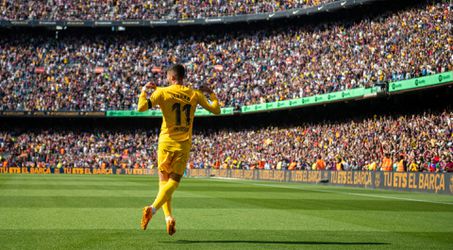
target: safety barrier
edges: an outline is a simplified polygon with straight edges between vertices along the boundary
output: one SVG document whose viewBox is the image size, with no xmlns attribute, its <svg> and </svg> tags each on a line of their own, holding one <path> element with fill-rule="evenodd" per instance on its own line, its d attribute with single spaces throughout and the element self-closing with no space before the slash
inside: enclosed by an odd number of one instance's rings
<svg viewBox="0 0 453 250">
<path fill-rule="evenodd" d="M 306 183 L 324 183 L 327 185 L 335 185 L 357 187 L 376 189 L 382 189 L 402 191 L 415 191 L 445 194 L 453 194 L 453 173 L 400 172 L 359 171 L 305 171 L 297 170 L 293 171 L 275 170 L 254 170 L 232 169 L 188 169 L 185 174 L 187 177 L 222 178 L 229 178 L 253 180 Z M 111 168 L 107 169 L 89 168 L 54 168 L 10 167 L 8 168 L 0 168 L 0 173 L 19 174 L 85 174 L 89 175 L 94 174 L 113 175 L 111 174 L 134 175 L 157 175 L 157 169 L 135 169 Z"/>
</svg>

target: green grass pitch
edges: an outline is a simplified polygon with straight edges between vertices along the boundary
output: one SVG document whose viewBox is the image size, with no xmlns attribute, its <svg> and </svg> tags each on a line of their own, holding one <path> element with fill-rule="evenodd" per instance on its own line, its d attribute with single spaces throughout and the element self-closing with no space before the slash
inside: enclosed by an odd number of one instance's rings
<svg viewBox="0 0 453 250">
<path fill-rule="evenodd" d="M 215 179 L 184 179 L 173 198 L 174 215 L 177 221 L 177 233 L 172 237 L 166 235 L 162 210 L 153 218 L 147 231 L 140 231 L 139 226 L 142 206 L 151 203 L 157 191 L 157 178 L 148 176 L 45 175 L 0 175 L 0 249 L 222 249 L 453 249 L 453 196 L 443 195 L 382 191 L 330 186 Z"/>
</svg>

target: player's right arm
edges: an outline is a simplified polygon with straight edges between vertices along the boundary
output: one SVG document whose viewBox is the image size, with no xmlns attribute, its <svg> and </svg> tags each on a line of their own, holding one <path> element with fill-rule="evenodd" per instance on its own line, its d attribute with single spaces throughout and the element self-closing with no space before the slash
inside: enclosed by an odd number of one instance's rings
<svg viewBox="0 0 453 250">
<path fill-rule="evenodd" d="M 155 93 L 158 91 L 156 91 L 152 94 L 150 98 L 147 98 L 149 92 L 154 89 L 155 91 L 156 89 L 156 85 L 151 83 L 147 83 L 142 89 L 141 93 L 139 97 L 138 108 L 137 108 L 139 112 L 143 112 L 146 111 L 152 107 L 152 106 L 158 104 L 156 103 L 158 93 Z M 154 104 L 153 104 L 152 100 L 154 99 Z"/>
<path fill-rule="evenodd" d="M 211 112 L 212 113 L 217 115 L 221 113 L 220 105 L 218 101 L 217 97 L 213 91 L 208 87 L 206 86 L 204 86 L 199 89 L 201 90 L 197 92 L 198 94 L 198 104 L 199 104 L 205 109 Z M 211 103 L 208 102 L 208 101 L 202 92 L 199 92 L 201 91 L 205 92 L 209 94 Z"/>
</svg>

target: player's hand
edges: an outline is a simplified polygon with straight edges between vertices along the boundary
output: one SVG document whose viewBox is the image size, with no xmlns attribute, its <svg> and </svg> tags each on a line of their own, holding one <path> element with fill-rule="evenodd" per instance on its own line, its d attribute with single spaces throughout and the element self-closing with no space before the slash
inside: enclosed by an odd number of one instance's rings
<svg viewBox="0 0 453 250">
<path fill-rule="evenodd" d="M 149 92 L 152 90 L 155 90 L 157 88 L 156 84 L 149 82 L 144 85 L 146 86 L 143 86 L 142 91 Z"/>
<path fill-rule="evenodd" d="M 202 85 L 199 89 L 201 91 L 209 94 L 213 93 L 213 91 L 210 87 L 206 85 Z"/>
<path fill-rule="evenodd" d="M 156 89 L 157 85 L 156 87 L 156 84 L 149 82 L 144 86 L 148 89 Z"/>
</svg>

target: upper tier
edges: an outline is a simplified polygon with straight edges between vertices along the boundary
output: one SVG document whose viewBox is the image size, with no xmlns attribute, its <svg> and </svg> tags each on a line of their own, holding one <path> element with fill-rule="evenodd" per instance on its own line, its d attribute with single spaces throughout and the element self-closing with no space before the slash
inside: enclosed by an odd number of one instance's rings
<svg viewBox="0 0 453 250">
<path fill-rule="evenodd" d="M 143 20 L 176 19 L 201 18 L 208 17 L 231 16 L 275 12 L 297 8 L 305 8 L 336 1 L 334 0 L 292 0 L 288 1 L 238 0 L 234 1 L 220 0 L 201 1 L 197 0 L 182 0 L 148 1 L 128 0 L 122 1 L 114 0 L 92 1 L 83 1 L 79 0 L 69 1 L 56 0 L 44 1 L 5 0 L 0 2 L 0 20 L 98 20 Z"/>
<path fill-rule="evenodd" d="M 47 34 L 9 32 L 0 35 L 0 110 L 84 110 L 91 111 L 135 109 L 140 87 L 148 81 L 153 81 L 160 85 L 166 85 L 163 69 L 176 62 L 183 62 L 188 70 L 188 84 L 210 83 L 225 106 L 239 106 L 299 98 L 360 87 L 371 87 L 376 84 L 412 78 L 429 74 L 453 70 L 452 39 L 449 35 L 452 27 L 447 3 L 419 7 L 354 22 L 346 21 L 327 24 L 314 24 L 303 26 L 291 24 L 275 28 L 267 28 L 255 31 L 227 31 L 215 34 L 206 33 L 172 34 L 102 33 L 96 34 L 64 33 L 57 37 Z"/>
</svg>

